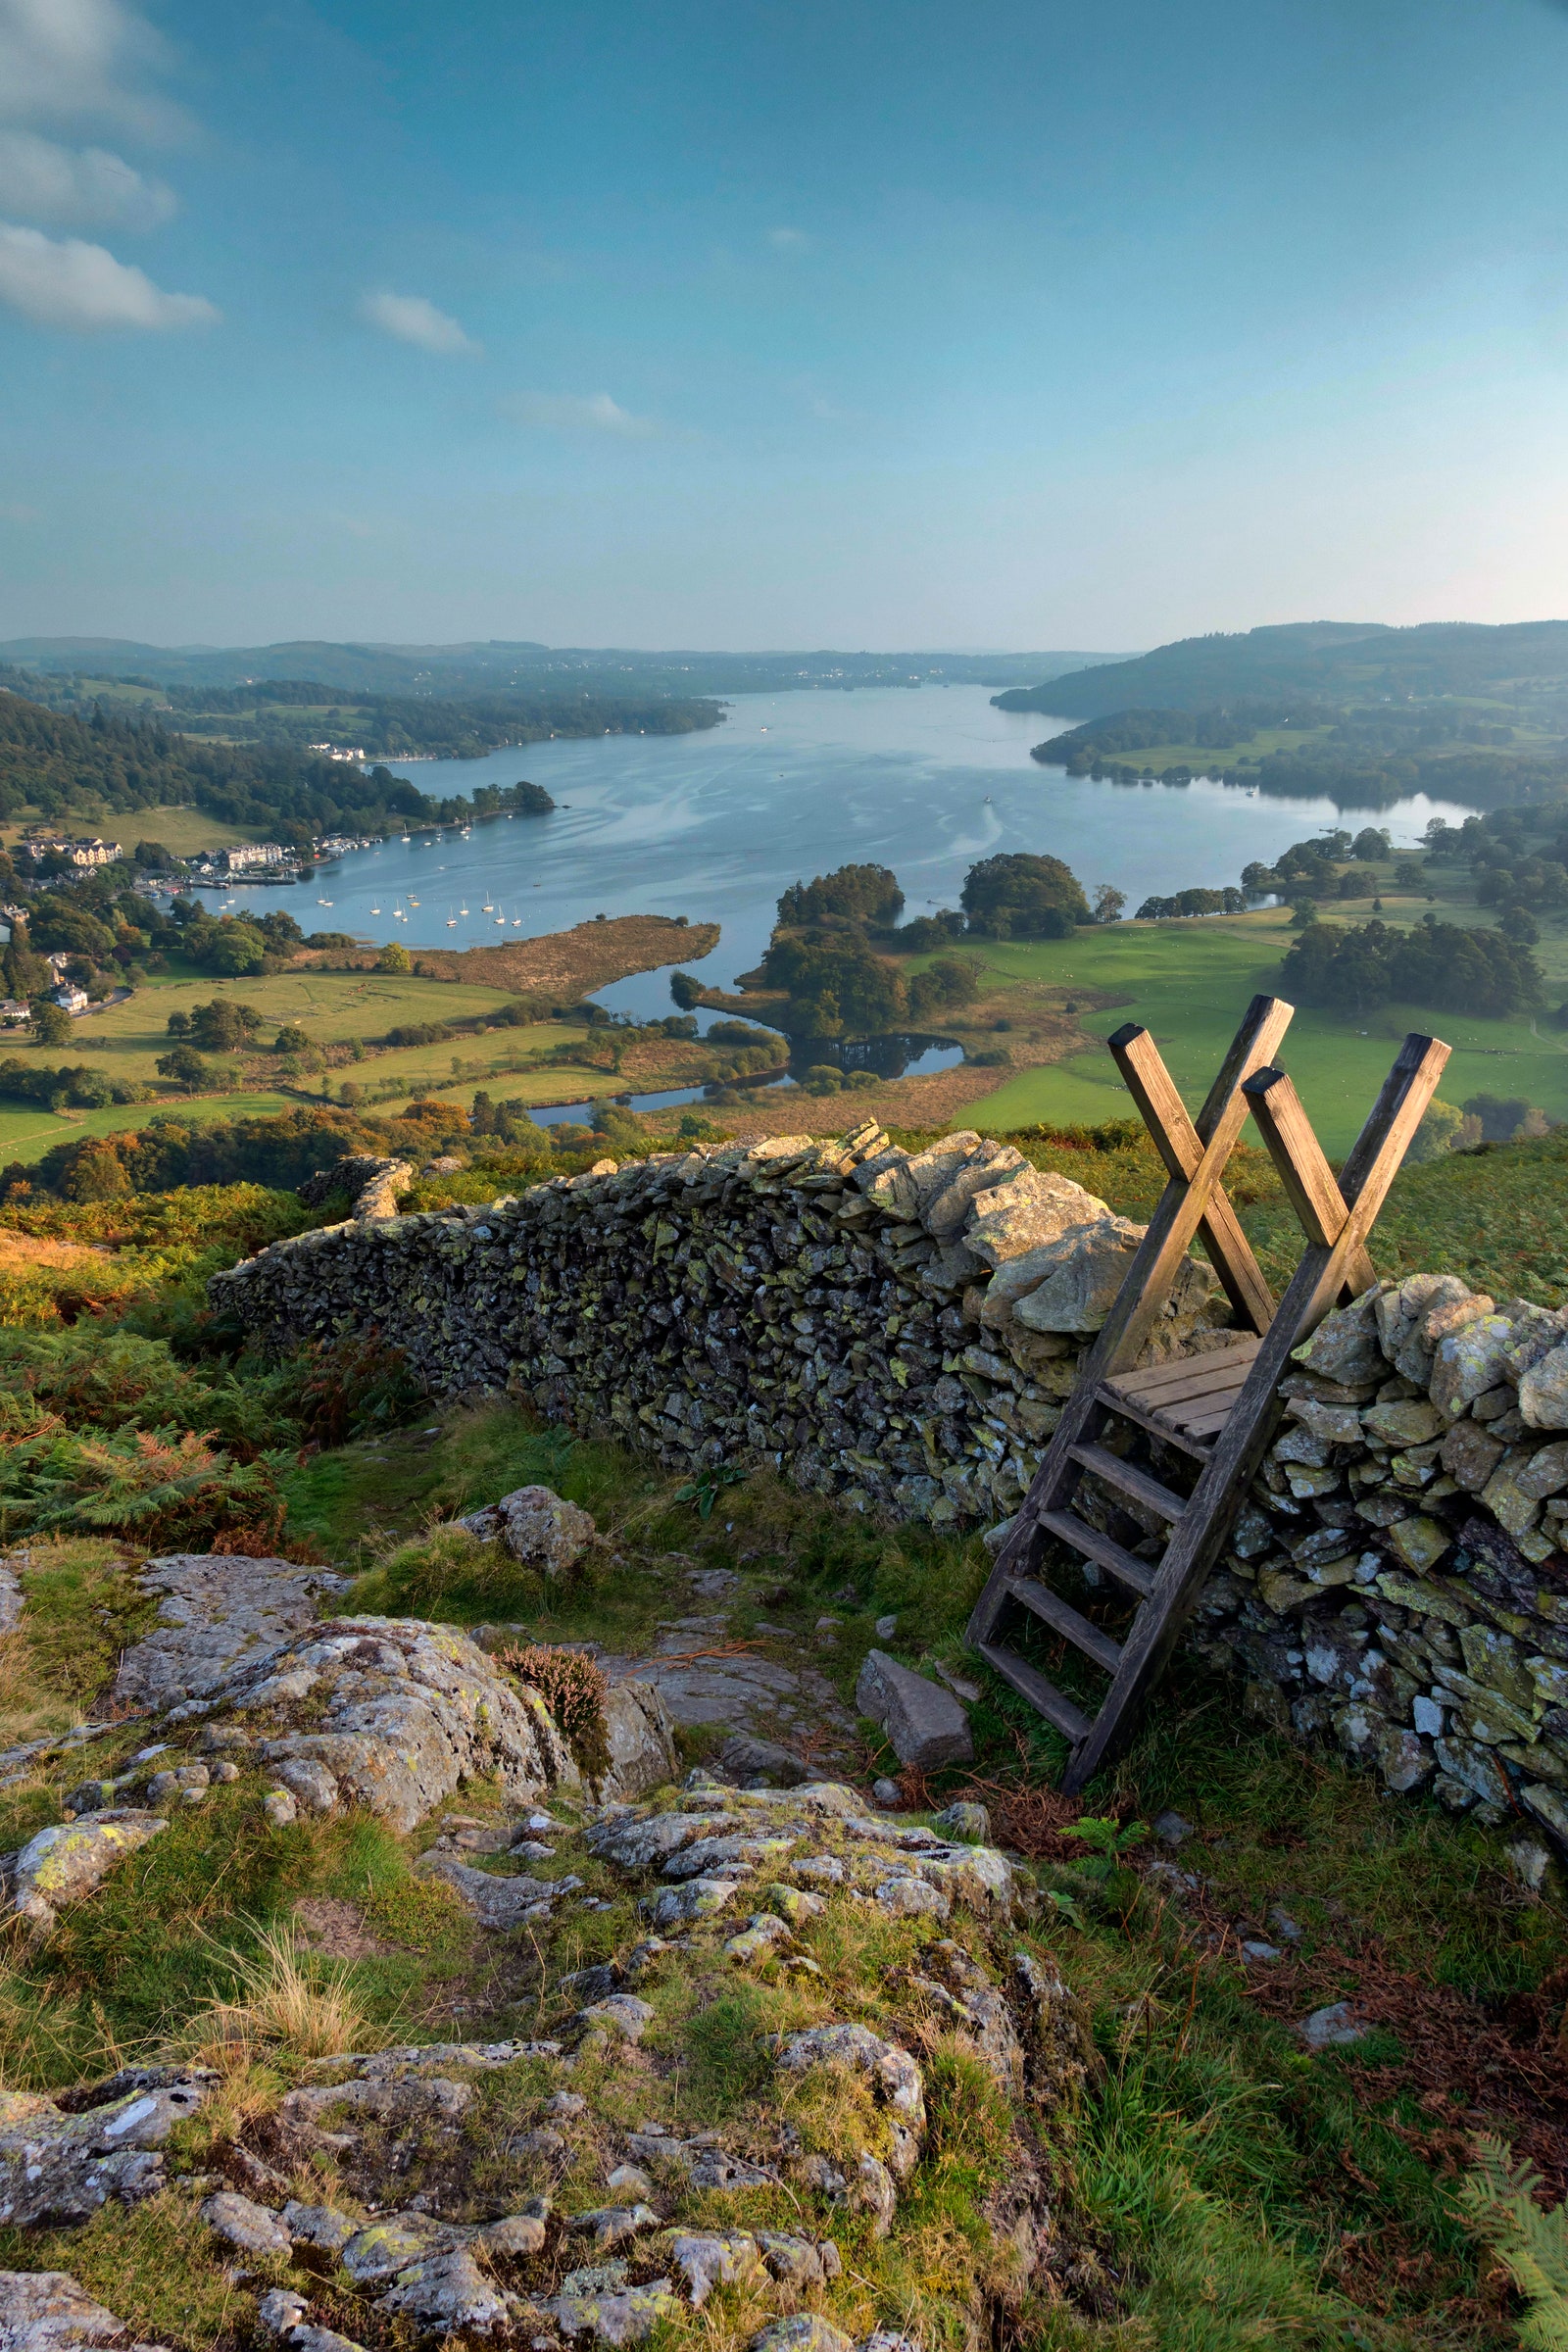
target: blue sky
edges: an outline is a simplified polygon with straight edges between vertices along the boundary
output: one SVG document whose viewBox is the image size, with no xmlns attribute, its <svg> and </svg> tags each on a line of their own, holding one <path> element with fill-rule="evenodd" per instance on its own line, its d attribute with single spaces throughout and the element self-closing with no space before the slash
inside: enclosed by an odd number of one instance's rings
<svg viewBox="0 0 1568 2352">
<path fill-rule="evenodd" d="M 1507 619 L 1568 610 L 1568 11 L 1537 0 L 0 0 L 0 636 L 74 632 L 224 643 L 306 636 L 672 646 L 1130 647 L 1204 630 L 1308 616 Z"/>
</svg>

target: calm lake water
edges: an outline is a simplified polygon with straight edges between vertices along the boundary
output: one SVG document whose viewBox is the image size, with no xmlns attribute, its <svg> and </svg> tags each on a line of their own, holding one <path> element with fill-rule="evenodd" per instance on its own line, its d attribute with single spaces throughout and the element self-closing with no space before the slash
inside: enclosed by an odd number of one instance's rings
<svg viewBox="0 0 1568 2352">
<path fill-rule="evenodd" d="M 1089 891 L 1107 880 L 1128 894 L 1130 911 L 1148 894 L 1238 882 L 1242 866 L 1332 825 L 1388 824 L 1397 844 L 1413 842 L 1434 814 L 1455 823 L 1470 810 L 1416 795 L 1393 808 L 1359 813 L 1321 800 L 1284 802 L 1203 780 L 1182 787 L 1102 785 L 1031 762 L 1028 749 L 1073 721 L 993 710 L 987 688 L 956 686 L 737 697 L 718 730 L 677 737 L 613 737 L 538 744 L 469 761 L 388 763 L 435 797 L 529 777 L 562 803 L 553 816 L 476 824 L 467 840 L 418 835 L 347 857 L 311 887 L 207 894 L 242 906 L 288 907 L 306 927 L 343 929 L 416 946 L 467 947 L 552 932 L 601 913 L 678 913 L 722 924 L 719 948 L 694 971 L 723 987 L 760 958 L 783 887 L 850 861 L 885 863 L 899 874 L 910 916 L 956 903 L 967 867 L 1000 851 L 1047 852 L 1065 860 Z M 646 1017 L 671 1010 L 667 972 L 639 976 L 601 992 L 607 1006 Z"/>
</svg>

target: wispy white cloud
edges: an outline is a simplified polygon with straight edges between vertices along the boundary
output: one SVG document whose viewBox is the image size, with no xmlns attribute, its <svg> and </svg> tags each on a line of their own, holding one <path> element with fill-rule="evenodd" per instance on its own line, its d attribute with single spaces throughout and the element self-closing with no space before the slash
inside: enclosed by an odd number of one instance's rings
<svg viewBox="0 0 1568 2352">
<path fill-rule="evenodd" d="M 102 148 L 71 149 L 24 128 L 0 129 L 0 207 L 8 212 L 68 226 L 106 225 L 140 231 L 157 227 L 172 217 L 178 206 L 171 188 L 142 174 L 121 157 Z"/>
<path fill-rule="evenodd" d="M 188 126 L 184 112 L 150 84 L 172 62 L 169 46 L 144 16 L 122 0 L 0 0 L 0 116 L 13 121 L 101 122 L 140 137 L 165 140 L 180 136 Z"/>
<path fill-rule="evenodd" d="M 203 297 L 163 291 L 138 268 L 121 263 L 103 246 L 73 238 L 57 241 L 30 227 L 0 223 L 0 299 L 39 324 L 81 330 L 120 328 L 165 330 L 216 323 L 221 314 Z"/>
<path fill-rule="evenodd" d="M 808 246 L 809 240 L 806 232 L 791 226 L 777 226 L 767 230 L 767 242 L 777 251 L 794 251 L 803 250 Z"/>
<path fill-rule="evenodd" d="M 654 437 L 661 429 L 656 419 L 626 411 L 607 391 L 589 395 L 528 393 L 519 395 L 505 404 L 509 414 L 524 424 L 558 430 L 591 430 L 630 439 Z"/>
<path fill-rule="evenodd" d="M 448 355 L 475 355 L 483 348 L 466 334 L 459 322 L 422 297 L 384 292 L 365 293 L 359 306 L 362 318 L 395 338 L 433 353 Z"/>
</svg>

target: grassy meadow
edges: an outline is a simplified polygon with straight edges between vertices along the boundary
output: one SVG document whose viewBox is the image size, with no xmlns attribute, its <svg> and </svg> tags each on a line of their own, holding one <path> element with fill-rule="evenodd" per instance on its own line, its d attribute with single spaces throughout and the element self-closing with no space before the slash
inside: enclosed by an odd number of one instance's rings
<svg viewBox="0 0 1568 2352">
<path fill-rule="evenodd" d="M 1062 941 L 965 943 L 965 953 L 979 953 L 995 982 L 1083 992 L 1076 1017 L 1083 1032 L 1102 1039 L 1128 1020 L 1150 1028 L 1190 1106 L 1198 1107 L 1251 995 L 1280 992 L 1279 966 L 1293 940 L 1288 907 L 1244 914 L 1085 929 Z M 1400 1041 L 1411 1029 L 1438 1035 L 1455 1049 L 1440 1092 L 1454 1102 L 1480 1092 L 1523 1097 L 1555 1117 L 1568 1118 L 1568 1031 L 1552 1027 L 1549 1013 L 1568 994 L 1568 941 L 1558 916 L 1544 930 L 1537 955 L 1546 978 L 1547 1009 L 1495 1021 L 1432 1011 L 1417 1005 L 1389 1005 L 1359 1019 L 1304 1008 L 1298 1010 L 1281 1054 L 1327 1152 L 1342 1155 L 1351 1145 Z M 1095 1123 L 1127 1114 L 1127 1098 L 1109 1055 L 1099 1047 L 1046 1066 L 1028 1067 L 956 1113 L 959 1121 L 998 1133 L 1037 1123 Z M 1442 920 L 1490 927 L 1491 917 L 1438 870 L 1432 875 Z M 1384 897 L 1385 919 L 1407 927 L 1428 910 L 1426 898 L 1390 893 Z M 1373 915 L 1370 899 L 1328 903 L 1319 910 L 1326 921 L 1363 922 Z"/>
<path fill-rule="evenodd" d="M 190 806 L 164 806 L 119 813 L 107 812 L 95 821 L 79 809 L 62 822 L 62 829 L 74 834 L 86 831 L 96 822 L 108 839 L 120 839 L 128 850 L 138 841 L 155 841 L 177 857 L 188 858 L 204 850 L 226 848 L 259 838 L 254 828 L 230 825 Z M 21 838 L 29 824 L 42 821 L 37 811 L 23 810 L 17 819 L 0 828 L 0 842 L 9 847 Z"/>
</svg>

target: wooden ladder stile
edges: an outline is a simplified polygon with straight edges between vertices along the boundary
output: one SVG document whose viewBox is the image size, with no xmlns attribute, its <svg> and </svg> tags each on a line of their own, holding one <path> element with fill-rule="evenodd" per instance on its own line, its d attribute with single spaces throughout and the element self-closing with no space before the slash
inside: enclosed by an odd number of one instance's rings
<svg viewBox="0 0 1568 2352">
<path fill-rule="evenodd" d="M 1377 1281 L 1365 1243 L 1450 1052 L 1432 1038 L 1408 1036 L 1338 1181 L 1286 1074 L 1271 1062 L 1295 1009 L 1278 999 L 1254 998 L 1197 1121 L 1190 1120 L 1149 1032 L 1132 1024 L 1114 1034 L 1109 1047 L 1167 1168 L 1170 1178 L 968 1624 L 969 1645 L 1070 1740 L 1063 1789 L 1076 1794 L 1112 1759 L 1132 1734 L 1226 1540 L 1237 1507 L 1260 1465 L 1283 1409 L 1277 1393 L 1291 1354 L 1330 1309 Z M 1305 1236 L 1306 1249 L 1277 1308 L 1220 1181 L 1247 1114 L 1252 1114 Z M 1191 1243 L 1200 1232 L 1246 1337 L 1209 1352 L 1136 1368 Z M 1004 1621 L 1017 1608 L 1042 1621 L 1110 1676 L 1110 1687 L 1094 1717 L 1003 1640 Z M 1050 1587 L 1043 1554 L 1051 1538 L 1136 1595 L 1130 1627 L 1114 1639 Z M 1169 1526 L 1158 1563 L 1141 1558 L 1070 1507 L 1083 1478 Z M 1118 1421 L 1200 1464 L 1192 1494 L 1183 1496 L 1101 1443 Z"/>
</svg>

